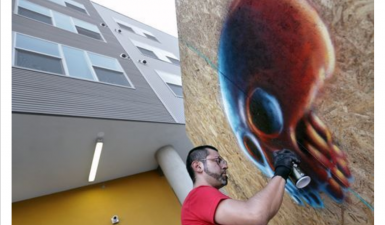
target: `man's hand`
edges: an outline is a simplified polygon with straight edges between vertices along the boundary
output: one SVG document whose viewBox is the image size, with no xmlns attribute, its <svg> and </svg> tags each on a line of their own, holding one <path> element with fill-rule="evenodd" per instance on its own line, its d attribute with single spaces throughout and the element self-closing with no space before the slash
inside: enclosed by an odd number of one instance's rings
<svg viewBox="0 0 385 225">
<path fill-rule="evenodd" d="M 300 162 L 299 158 L 291 151 L 287 149 L 285 149 L 274 152 L 274 162 L 275 172 L 274 176 L 280 176 L 286 180 L 291 173 L 292 171 L 293 162 L 298 163 Z"/>
<path fill-rule="evenodd" d="M 278 211 L 282 203 L 285 187 L 285 181 L 280 178 L 275 178 L 270 180 L 267 186 L 246 201 L 242 201 L 231 199 L 226 199 L 220 202 L 215 213 L 215 222 L 219 224 L 228 225 L 241 224 L 243 225 L 250 224 L 254 225 L 259 224 L 266 225 L 270 220 Z M 286 180 L 292 170 L 292 162 L 300 163 L 298 158 L 292 151 L 285 149 L 276 152 L 274 155 L 275 176 L 281 176 Z"/>
</svg>

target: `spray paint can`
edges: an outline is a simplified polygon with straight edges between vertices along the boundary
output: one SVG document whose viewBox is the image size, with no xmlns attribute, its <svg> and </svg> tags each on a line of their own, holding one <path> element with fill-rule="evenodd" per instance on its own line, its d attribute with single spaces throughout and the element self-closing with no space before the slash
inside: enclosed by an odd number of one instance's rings
<svg viewBox="0 0 385 225">
<path fill-rule="evenodd" d="M 311 178 L 303 173 L 299 166 L 294 162 L 293 161 L 292 173 L 290 176 L 290 178 L 299 190 L 300 189 L 305 187 L 311 182 Z"/>
</svg>

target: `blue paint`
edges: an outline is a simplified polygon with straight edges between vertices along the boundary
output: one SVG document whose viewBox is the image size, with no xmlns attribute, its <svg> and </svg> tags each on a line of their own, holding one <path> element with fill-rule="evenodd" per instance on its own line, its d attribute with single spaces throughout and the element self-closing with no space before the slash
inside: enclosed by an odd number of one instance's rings
<svg viewBox="0 0 385 225">
<path fill-rule="evenodd" d="M 194 47 L 185 41 L 181 39 L 180 40 L 181 42 L 196 53 L 208 63 L 213 69 L 218 70 L 218 69 L 217 65 L 216 65 L 207 58 L 207 57 Z"/>
<path fill-rule="evenodd" d="M 357 193 L 351 189 L 347 189 L 354 194 L 357 198 L 369 208 L 372 210 L 370 211 L 374 211 L 374 207 L 371 205 L 365 200 Z"/>
</svg>

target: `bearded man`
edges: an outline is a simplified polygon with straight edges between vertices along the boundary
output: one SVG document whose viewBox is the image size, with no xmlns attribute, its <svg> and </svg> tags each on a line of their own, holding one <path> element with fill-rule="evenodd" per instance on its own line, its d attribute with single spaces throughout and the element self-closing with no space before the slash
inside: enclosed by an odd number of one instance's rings
<svg viewBox="0 0 385 225">
<path fill-rule="evenodd" d="M 214 224 L 233 225 L 240 224 L 245 225 L 249 224 L 254 225 L 266 225 L 270 220 L 278 211 L 282 203 L 286 181 L 292 170 L 292 162 L 300 163 L 298 157 L 292 152 L 286 149 L 282 150 L 276 152 L 274 160 L 275 172 L 274 176 L 269 182 L 266 187 L 246 201 L 232 199 L 219 191 L 219 189 L 227 185 L 228 179 L 226 174 L 228 167 L 227 162 L 219 154 L 217 149 L 212 146 L 205 145 L 196 147 L 189 152 L 186 162 L 186 167 L 194 185 L 190 192 L 183 203 L 181 217 L 182 225 L 210 225 Z"/>
</svg>

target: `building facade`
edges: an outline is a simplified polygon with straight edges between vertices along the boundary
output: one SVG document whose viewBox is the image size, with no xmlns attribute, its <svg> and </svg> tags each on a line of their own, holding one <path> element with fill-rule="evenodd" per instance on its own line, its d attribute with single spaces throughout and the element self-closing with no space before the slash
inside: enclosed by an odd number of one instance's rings
<svg viewBox="0 0 385 225">
<path fill-rule="evenodd" d="M 13 131 L 12 152 L 13 202 L 24 200 L 89 185 L 87 178 L 91 164 L 96 138 L 103 139 L 104 145 L 97 176 L 95 183 L 106 181 L 153 170 L 159 165 L 155 158 L 156 151 L 164 146 L 171 145 L 176 149 L 180 157 L 184 159 L 192 145 L 185 131 L 183 105 L 183 97 L 177 38 L 155 29 L 88 0 L 13 0 L 12 32 L 13 42 L 12 93 Z"/>
<path fill-rule="evenodd" d="M 143 75 L 148 83 L 152 88 L 173 118 L 178 123 L 184 123 L 183 98 L 180 69 L 178 39 L 160 31 L 109 9 L 94 3 L 95 8 L 99 13 L 112 33 L 114 33 L 119 42 L 128 53 L 129 51 L 129 57 Z"/>
</svg>

